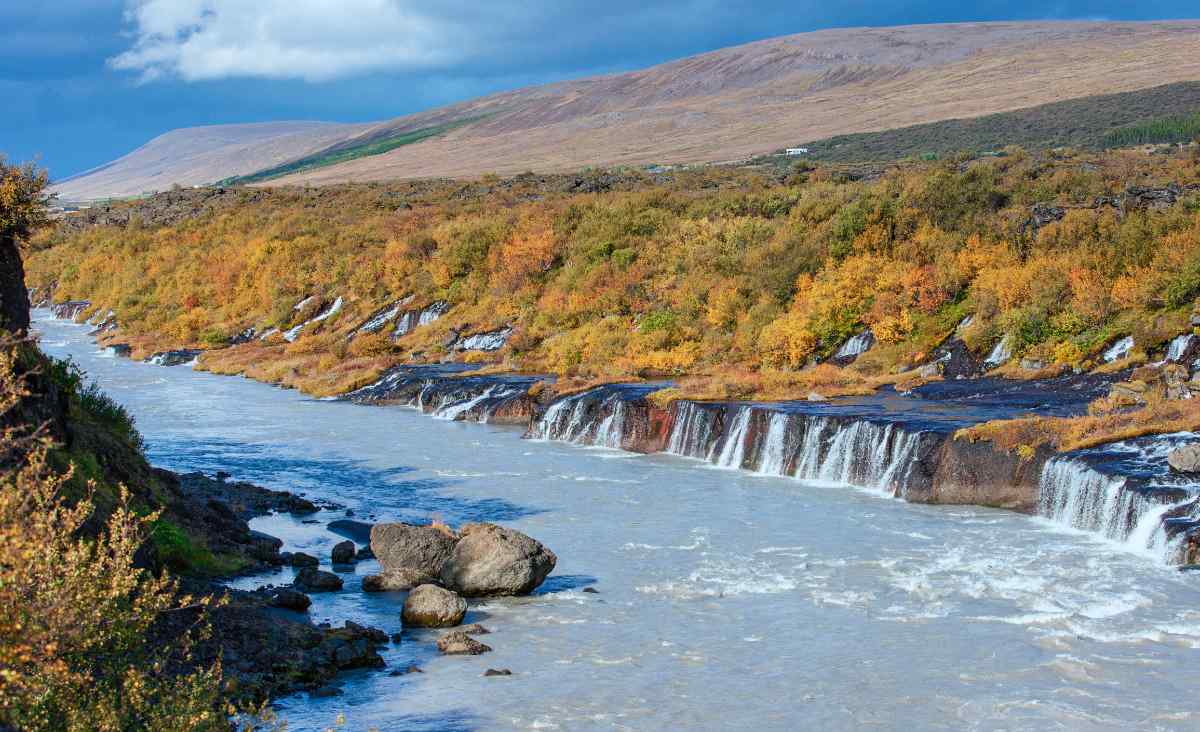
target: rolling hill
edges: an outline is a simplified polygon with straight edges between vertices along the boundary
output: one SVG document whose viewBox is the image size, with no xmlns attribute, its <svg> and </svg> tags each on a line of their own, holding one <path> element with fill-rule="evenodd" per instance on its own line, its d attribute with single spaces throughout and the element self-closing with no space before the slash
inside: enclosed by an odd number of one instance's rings
<svg viewBox="0 0 1200 732">
<path fill-rule="evenodd" d="M 807 141 L 1009 112 L 1072 99 L 1140 90 L 1175 82 L 1200 80 L 1200 21 L 1138 23 L 1072 22 L 962 24 L 828 30 L 775 38 L 698 55 L 639 71 L 524 88 L 370 125 L 244 125 L 174 131 L 105 167 L 56 184 L 64 198 L 128 195 L 177 182 L 187 185 L 237 179 L 256 184 L 315 184 L 414 177 L 476 175 L 484 172 L 565 171 L 587 166 L 664 163 L 700 163 L 745 158 Z"/>
</svg>

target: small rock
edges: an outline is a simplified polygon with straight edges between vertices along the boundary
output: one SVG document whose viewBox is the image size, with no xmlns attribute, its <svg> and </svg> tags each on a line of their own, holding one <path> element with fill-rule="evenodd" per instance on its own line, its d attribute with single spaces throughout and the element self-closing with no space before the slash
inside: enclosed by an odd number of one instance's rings
<svg viewBox="0 0 1200 732">
<path fill-rule="evenodd" d="M 335 574 L 311 567 L 304 567 L 297 575 L 292 586 L 311 592 L 328 592 L 341 590 L 343 586 L 343 580 Z"/>
<path fill-rule="evenodd" d="M 600 592 L 593 587 L 586 587 L 582 589 L 582 593 L 597 594 Z"/>
<path fill-rule="evenodd" d="M 405 600 L 401 615 L 405 627 L 427 627 L 431 628 L 452 627 L 460 624 L 467 610 L 467 602 L 456 593 L 433 585 L 425 584 L 414 588 Z"/>
<path fill-rule="evenodd" d="M 306 611 L 311 604 L 311 599 L 303 593 L 298 591 L 286 588 L 283 588 L 276 591 L 273 596 L 270 604 L 274 607 L 282 608 L 301 612 Z"/>
<path fill-rule="evenodd" d="M 1024 370 L 1040 370 L 1045 368 L 1046 364 L 1044 360 L 1033 358 L 1022 358 L 1020 362 L 1020 368 Z"/>
<path fill-rule="evenodd" d="M 402 641 L 402 632 L 396 632 L 391 635 L 391 642 L 394 644 L 400 644 Z"/>
<path fill-rule="evenodd" d="M 357 560 L 363 560 L 374 559 L 375 555 L 369 546 L 365 546 L 358 549 L 357 554 Z"/>
<path fill-rule="evenodd" d="M 390 672 L 389 675 L 394 677 L 414 673 L 424 673 L 423 670 L 416 666 L 417 665 L 410 665 L 403 669 L 396 669 Z"/>
<path fill-rule="evenodd" d="M 512 676 L 512 671 L 508 669 L 494 669 L 490 668 L 485 671 L 483 675 L 484 677 L 507 676 Z"/>
<path fill-rule="evenodd" d="M 347 540 L 339 543 L 334 546 L 331 553 L 332 564 L 348 564 L 355 562 L 356 552 L 355 544 L 351 541 Z"/>
<path fill-rule="evenodd" d="M 474 639 L 460 631 L 452 631 L 442 636 L 437 640 L 436 645 L 440 652 L 446 655 L 478 655 L 492 651 L 490 647 Z"/>
<path fill-rule="evenodd" d="M 319 566 L 319 560 L 314 556 L 301 552 L 294 552 L 291 556 L 291 564 L 295 567 L 314 567 Z"/>
<path fill-rule="evenodd" d="M 814 391 L 810 391 L 807 397 L 807 401 L 812 402 L 823 402 L 828 401 L 828 398 L 818 392 Z"/>
<path fill-rule="evenodd" d="M 1180 473 L 1196 473 L 1200 472 L 1200 444 L 1194 444 L 1177 448 L 1168 455 L 1168 463 L 1171 469 Z"/>
<path fill-rule="evenodd" d="M 477 635 L 490 634 L 491 632 L 488 628 L 478 623 L 473 623 L 471 624 L 462 626 L 456 629 L 457 632 L 461 632 L 470 635 Z"/>
</svg>

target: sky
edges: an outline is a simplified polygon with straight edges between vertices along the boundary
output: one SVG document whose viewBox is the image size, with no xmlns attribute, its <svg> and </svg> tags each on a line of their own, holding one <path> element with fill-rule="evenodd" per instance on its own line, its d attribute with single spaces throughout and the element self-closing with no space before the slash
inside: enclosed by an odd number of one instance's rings
<svg viewBox="0 0 1200 732">
<path fill-rule="evenodd" d="M 680 57 L 768 37 L 833 27 L 967 21 L 1077 19 L 1141 20 L 1200 17 L 1195 0 L 974 0 L 842 0 L 838 2 L 799 0 L 604 0 L 516 0 L 93 0 L 57 0 L 39 3 L 0 0 L 0 153 L 15 161 L 35 160 L 57 179 L 109 162 L 168 130 L 196 125 L 301 119 L 354 122 L 381 120 L 493 92 L 559 80 L 642 68 Z"/>
</svg>

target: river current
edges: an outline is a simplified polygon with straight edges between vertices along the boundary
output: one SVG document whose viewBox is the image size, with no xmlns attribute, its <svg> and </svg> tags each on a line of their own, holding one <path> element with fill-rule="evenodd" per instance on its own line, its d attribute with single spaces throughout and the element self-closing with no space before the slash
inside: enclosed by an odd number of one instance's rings
<svg viewBox="0 0 1200 732">
<path fill-rule="evenodd" d="M 1072 730 L 1197 729 L 1200 716 L 1200 573 L 1181 572 L 1148 553 L 1037 519 L 997 510 L 908 504 L 865 489 L 720 469 L 696 460 L 522 439 L 520 429 L 434 419 L 409 409 L 320 400 L 243 379 L 138 363 L 97 350 L 86 328 L 37 314 L 46 352 L 72 359 L 135 416 L 153 463 L 176 471 L 229 471 L 235 478 L 341 503 L 362 520 L 496 521 L 540 539 L 559 555 L 558 569 L 533 597 L 473 602 L 467 619 L 493 629 L 483 640 L 496 650 L 479 657 L 439 657 L 432 632 L 412 632 L 382 653 L 391 669 L 418 665 L 424 673 L 356 672 L 339 677 L 345 694 L 332 698 L 288 697 L 276 705 L 291 730 L 325 729 L 341 715 L 348 730 L 567 729 L 893 729 Z M 362 594 L 360 577 L 378 570 L 372 560 L 348 572 L 343 593 L 313 595 L 312 618 L 341 625 L 346 619 L 397 632 L 402 593 Z M 346 514 L 340 509 L 301 519 L 279 516 L 256 519 L 253 527 L 285 539 L 285 548 L 327 557 L 338 537 L 325 524 Z M 291 582 L 292 569 L 238 580 L 236 587 Z M 511 668 L 512 677 L 482 677 L 487 668 Z"/>
</svg>

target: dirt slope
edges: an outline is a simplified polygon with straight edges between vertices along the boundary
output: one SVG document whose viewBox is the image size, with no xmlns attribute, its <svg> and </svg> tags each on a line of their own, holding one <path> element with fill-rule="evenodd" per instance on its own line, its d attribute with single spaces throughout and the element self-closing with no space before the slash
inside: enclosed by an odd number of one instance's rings
<svg viewBox="0 0 1200 732">
<path fill-rule="evenodd" d="M 703 162 L 736 159 L 842 133 L 873 131 L 953 118 L 972 117 L 1077 97 L 1140 89 L 1176 81 L 1200 80 L 1200 20 L 1144 23 L 1071 22 L 962 24 L 828 30 L 771 39 L 686 58 L 641 71 L 526 88 L 400 118 L 351 133 L 374 136 L 466 119 L 474 120 L 443 135 L 385 153 L 275 179 L 267 183 L 326 183 L 411 177 L 476 175 L 483 172 L 566 171 L 594 165 Z M 86 179 L 107 174 L 115 186 L 119 175 L 107 170 L 78 180 L 96 190 L 105 187 Z M 212 181 L 222 177 L 214 164 L 204 169 Z M 163 172 L 155 180 L 179 178 Z"/>
</svg>

